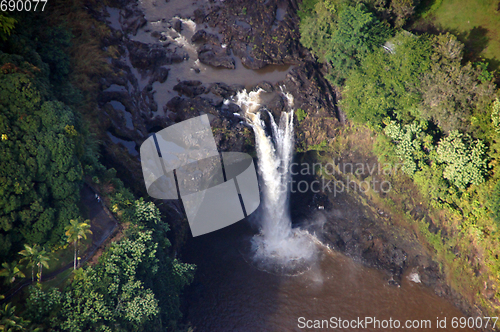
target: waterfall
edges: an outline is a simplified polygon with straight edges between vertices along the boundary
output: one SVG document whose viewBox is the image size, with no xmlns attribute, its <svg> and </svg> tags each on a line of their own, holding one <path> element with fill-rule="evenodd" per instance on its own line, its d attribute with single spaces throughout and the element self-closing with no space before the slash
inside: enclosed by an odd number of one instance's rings
<svg viewBox="0 0 500 332">
<path fill-rule="evenodd" d="M 271 272 L 284 273 L 294 273 L 303 268 L 305 264 L 314 256 L 315 246 L 306 232 L 297 229 L 293 229 L 289 212 L 289 198 L 291 177 L 290 168 L 293 156 L 294 141 L 293 114 L 293 97 L 289 94 L 283 93 L 288 105 L 288 112 L 282 112 L 279 123 L 276 123 L 271 113 L 265 109 L 264 98 L 267 94 L 263 89 L 248 93 L 244 90 L 237 93 L 233 101 L 245 112 L 244 117 L 254 130 L 255 136 L 258 161 L 258 170 L 262 192 L 262 213 L 260 217 L 260 234 L 255 236 L 252 240 L 252 250 L 254 258 L 260 268 Z M 266 128 L 266 123 L 262 117 L 264 111 L 268 115 L 270 128 Z"/>
</svg>

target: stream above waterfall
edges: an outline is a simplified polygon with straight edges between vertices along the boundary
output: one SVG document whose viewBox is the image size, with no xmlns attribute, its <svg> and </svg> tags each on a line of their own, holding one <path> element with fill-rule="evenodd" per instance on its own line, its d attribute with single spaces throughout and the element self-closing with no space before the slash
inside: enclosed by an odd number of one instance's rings
<svg viewBox="0 0 500 332">
<path fill-rule="evenodd" d="M 179 94 L 173 87 L 181 81 L 198 81 L 205 83 L 223 82 L 229 85 L 236 84 L 248 87 L 253 86 L 263 81 L 275 83 L 284 79 L 293 66 L 287 65 L 268 65 L 261 69 L 253 70 L 244 66 L 240 58 L 234 55 L 231 50 L 228 55 L 234 60 L 235 68 L 231 69 L 216 67 L 202 63 L 198 58 L 200 43 L 194 43 L 191 39 L 196 32 L 203 30 L 217 38 L 220 48 L 226 49 L 223 38 L 215 28 L 210 27 L 206 24 L 198 25 L 189 18 L 193 13 L 194 9 L 199 1 L 171 0 L 167 2 L 163 1 L 141 0 L 139 6 L 145 15 L 146 25 L 139 29 L 136 35 L 130 36 L 131 40 L 152 45 L 161 45 L 184 57 L 183 61 L 163 66 L 168 70 L 168 77 L 165 82 L 154 82 L 152 86 L 154 93 L 154 99 L 158 106 L 158 115 L 164 115 L 163 110 L 168 101 Z M 120 13 L 110 8 L 110 21 L 112 26 L 120 26 Z M 135 73 L 139 82 L 147 82 L 146 78 L 140 73 Z M 174 26 L 176 21 L 180 22 L 176 30 Z M 203 5 L 210 7 L 209 2 Z"/>
</svg>

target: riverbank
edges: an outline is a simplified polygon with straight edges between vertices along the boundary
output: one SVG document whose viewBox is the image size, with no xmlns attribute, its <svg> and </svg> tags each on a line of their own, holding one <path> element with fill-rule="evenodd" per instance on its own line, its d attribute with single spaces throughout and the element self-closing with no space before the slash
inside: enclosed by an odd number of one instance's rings
<svg viewBox="0 0 500 332">
<path fill-rule="evenodd" d="M 316 165 L 315 175 L 307 180 L 309 184 L 317 180 L 326 191 L 314 195 L 310 193 L 292 195 L 292 206 L 295 211 L 302 211 L 300 215 L 306 221 L 319 212 L 324 219 L 319 230 L 313 227 L 320 240 L 350 257 L 367 265 L 384 271 L 388 284 L 398 286 L 402 279 L 411 274 L 417 276 L 422 283 L 432 289 L 438 296 L 448 299 L 468 316 L 479 317 L 488 315 L 488 310 L 476 301 L 477 284 L 475 280 L 468 280 L 466 274 L 457 272 L 467 266 L 456 258 L 444 255 L 441 235 L 451 237 L 451 234 L 442 234 L 442 220 L 448 216 L 446 211 L 433 208 L 419 192 L 417 187 L 401 172 L 401 164 L 391 164 L 390 168 L 372 152 L 377 136 L 372 130 L 362 126 L 348 125 L 341 129 L 333 142 L 322 151 L 310 152 L 298 158 L 298 165 Z M 470 285 L 470 289 L 463 289 L 464 285 Z M 304 179 L 299 177 L 296 182 Z"/>
</svg>

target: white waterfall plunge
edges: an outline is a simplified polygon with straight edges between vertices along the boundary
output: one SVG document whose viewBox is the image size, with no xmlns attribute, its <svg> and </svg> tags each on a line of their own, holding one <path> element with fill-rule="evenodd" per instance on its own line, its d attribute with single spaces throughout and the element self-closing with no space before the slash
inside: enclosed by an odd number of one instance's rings
<svg viewBox="0 0 500 332">
<path fill-rule="evenodd" d="M 249 93 L 244 90 L 239 92 L 232 101 L 240 106 L 245 113 L 246 120 L 253 128 L 255 135 L 258 160 L 258 170 L 261 182 L 263 201 L 262 215 L 260 217 L 260 234 L 252 238 L 252 249 L 254 262 L 262 269 L 270 272 L 282 274 L 293 274 L 301 272 L 309 266 L 308 262 L 315 256 L 315 245 L 310 236 L 307 232 L 292 228 L 291 220 L 289 212 L 289 197 L 291 177 L 290 167 L 293 156 L 294 141 L 293 120 L 293 97 L 288 94 L 283 94 L 288 104 L 289 111 L 282 114 L 278 125 L 272 115 L 266 110 L 261 97 L 267 93 L 260 89 Z M 267 135 L 265 122 L 261 117 L 262 112 L 268 112 L 272 136 Z"/>
</svg>

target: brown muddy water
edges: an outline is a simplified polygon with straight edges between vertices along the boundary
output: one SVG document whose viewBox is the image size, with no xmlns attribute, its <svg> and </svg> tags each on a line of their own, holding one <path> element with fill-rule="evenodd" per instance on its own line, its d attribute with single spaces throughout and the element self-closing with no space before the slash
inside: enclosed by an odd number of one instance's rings
<svg viewBox="0 0 500 332">
<path fill-rule="evenodd" d="M 474 331 L 470 329 L 454 329 L 451 324 L 453 317 L 463 317 L 462 313 L 448 301 L 435 295 L 431 289 L 411 281 L 405 275 L 400 287 L 388 285 L 386 275 L 378 270 L 366 267 L 339 253 L 320 245 L 320 258 L 307 272 L 296 276 L 278 276 L 256 269 L 245 253 L 250 239 L 254 234 L 247 221 L 242 221 L 224 229 L 188 240 L 183 258 L 187 262 L 197 264 L 196 280 L 187 293 L 189 303 L 187 317 L 198 332 L 238 331 L 244 332 L 261 331 L 397 331 L 404 329 L 407 320 L 415 330 L 434 331 Z M 339 328 L 333 324 L 341 320 L 356 320 L 355 328 Z M 380 321 L 380 326 L 368 325 L 358 325 L 357 319 L 370 321 L 370 317 Z M 323 324 L 323 328 L 314 328 L 315 320 L 327 320 L 330 326 Z M 395 328 L 397 319 L 402 328 Z M 436 325 L 438 319 L 441 323 L 442 329 Z M 389 324 L 393 320 L 392 329 Z M 423 324 L 429 324 L 425 329 Z"/>
</svg>

